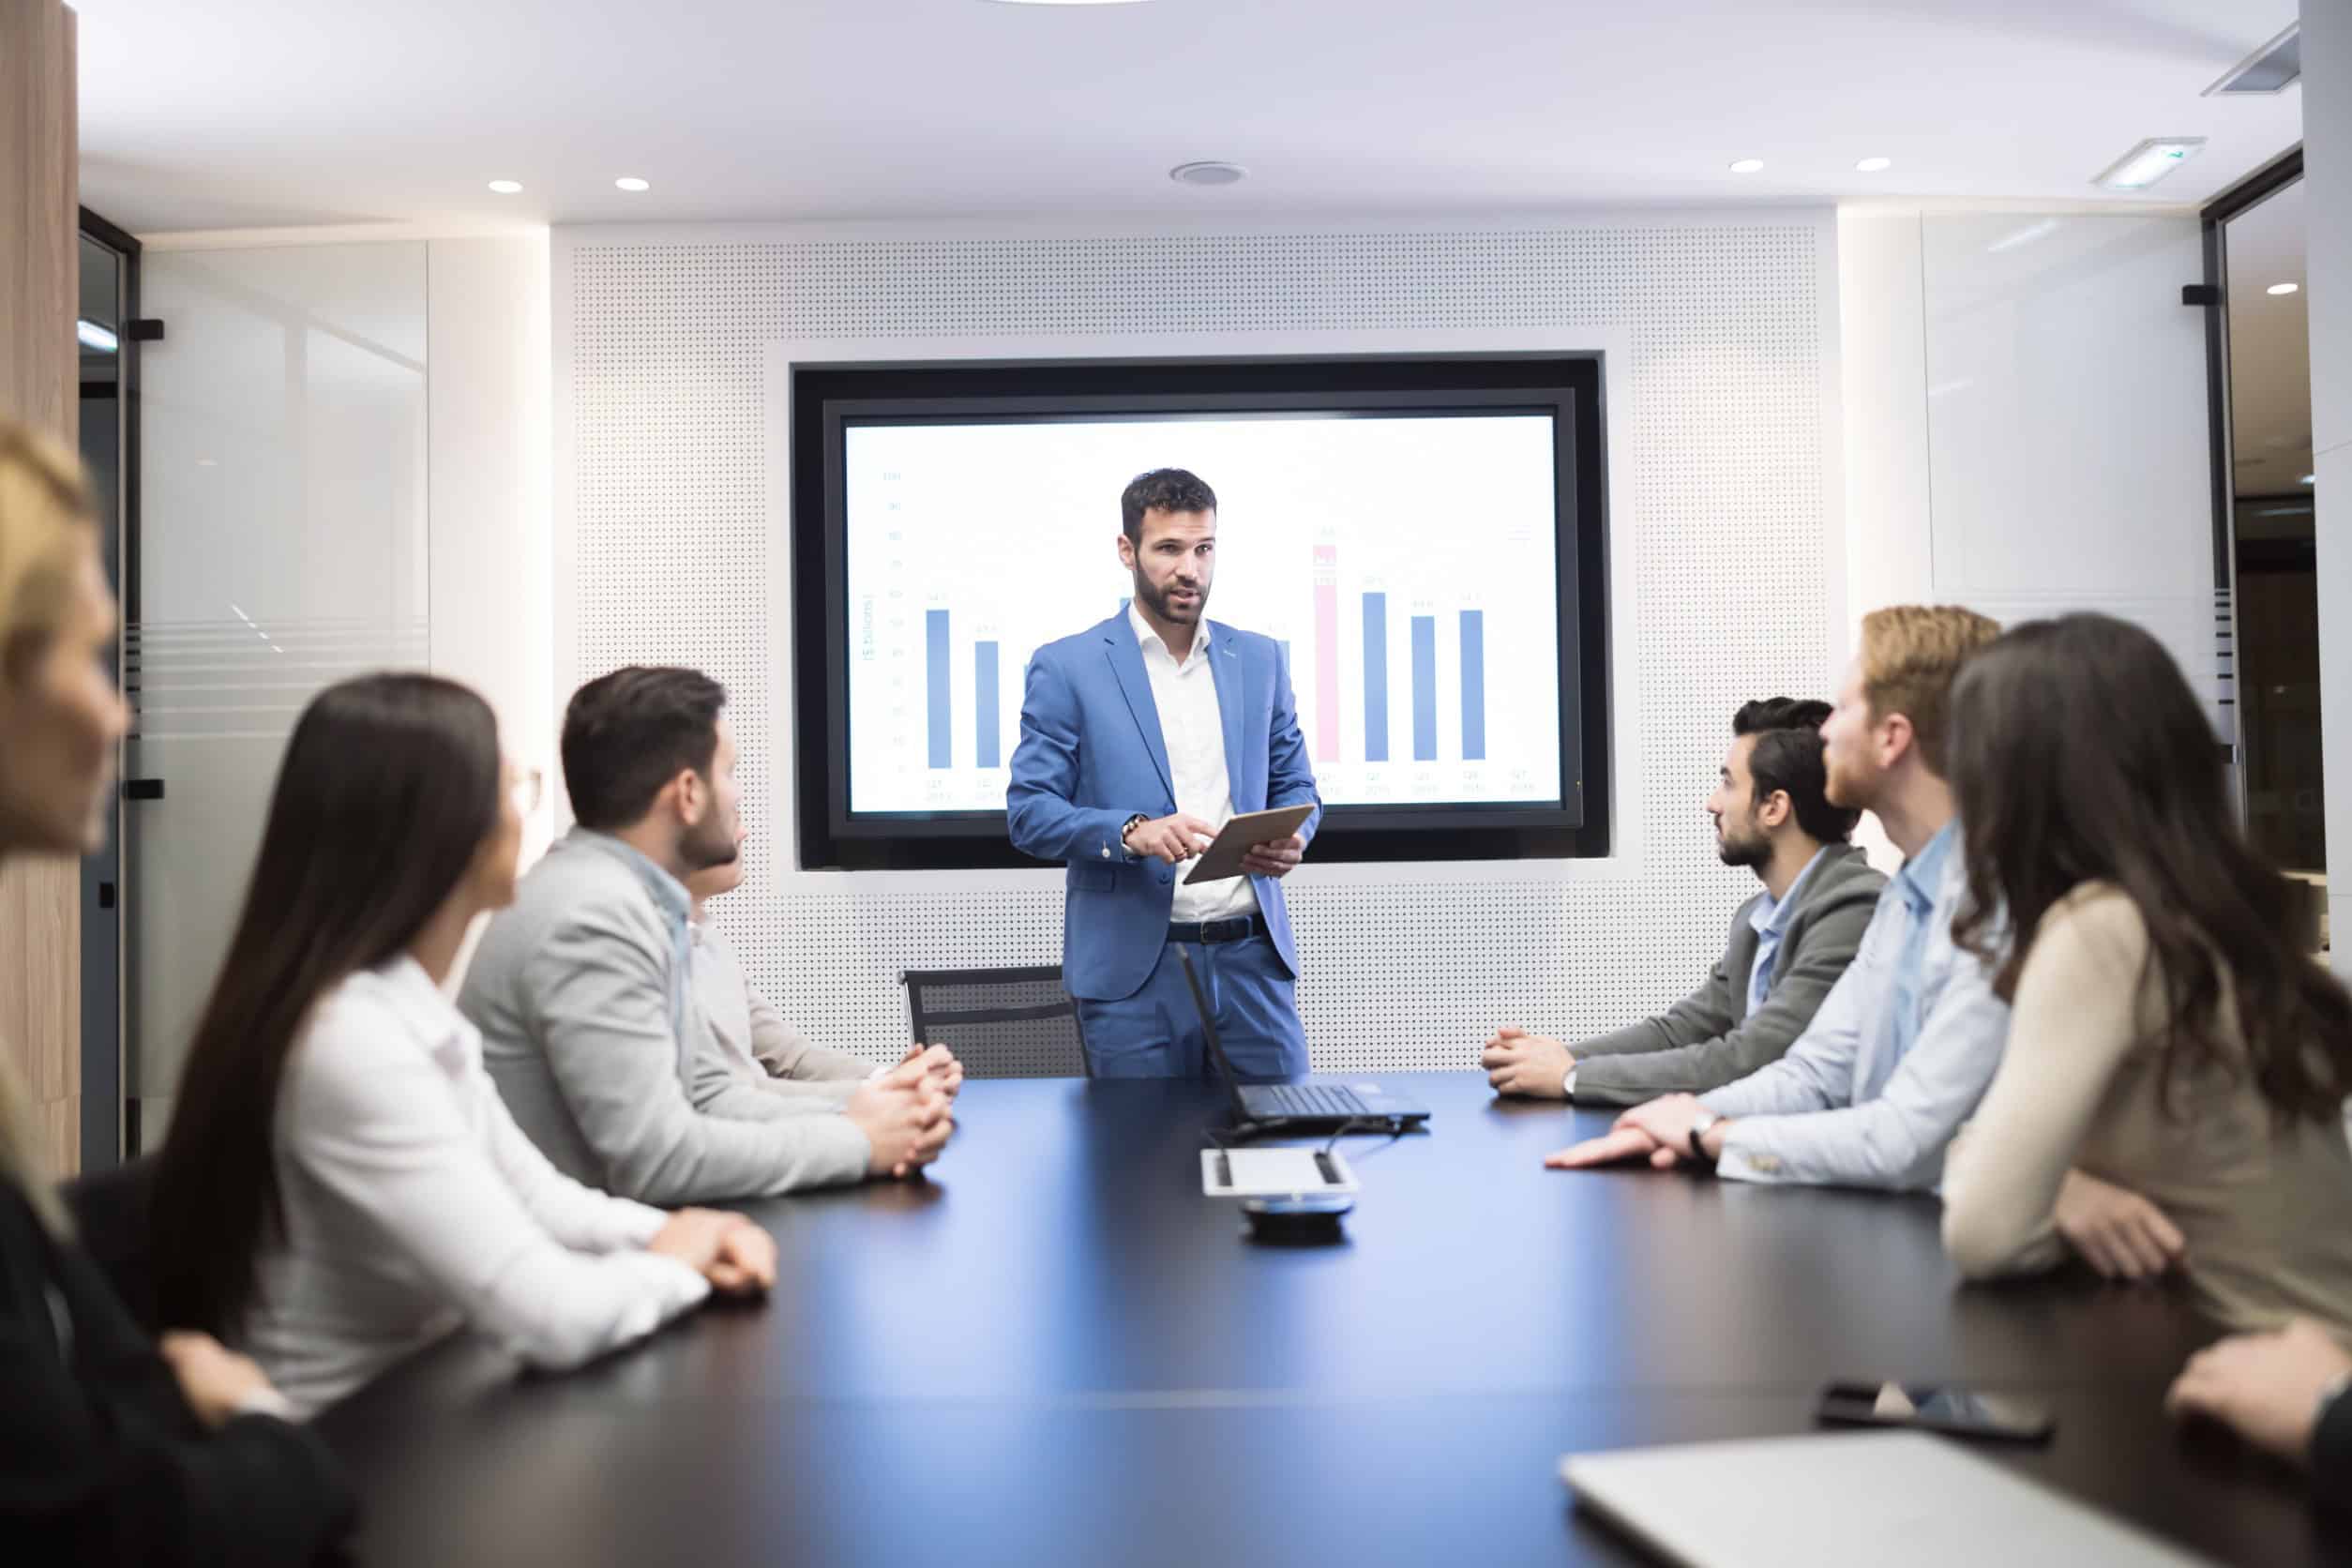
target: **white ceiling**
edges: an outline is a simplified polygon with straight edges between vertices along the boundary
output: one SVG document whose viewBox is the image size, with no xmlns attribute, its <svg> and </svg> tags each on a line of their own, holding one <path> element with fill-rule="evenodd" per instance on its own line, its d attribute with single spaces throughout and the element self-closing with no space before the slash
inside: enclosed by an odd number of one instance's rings
<svg viewBox="0 0 2352 1568">
<path fill-rule="evenodd" d="M 2206 135 L 2210 147 L 2147 199 L 2195 204 L 2299 140 L 2300 88 L 2269 99 L 2206 100 L 2200 90 L 2296 17 L 2296 0 L 1169 0 L 1105 7 L 1017 6 L 958 0 L 79 0 L 84 202 L 135 233 L 328 223 L 1064 217 L 1533 213 L 1582 206 L 1819 201 L 1866 196 L 2070 201 L 2097 198 L 2090 178 L 2144 136 Z M 1197 158 L 1240 160 L 1252 177 L 1226 190 L 1178 188 L 1165 171 Z M 642 196 L 612 188 L 622 173 L 652 181 Z M 490 195 L 491 177 L 521 180 L 521 196 Z M 1741 156 L 1767 160 L 1760 175 L 1726 173 Z M 1852 171 L 1868 155 L 1895 160 L 1884 174 Z"/>
</svg>

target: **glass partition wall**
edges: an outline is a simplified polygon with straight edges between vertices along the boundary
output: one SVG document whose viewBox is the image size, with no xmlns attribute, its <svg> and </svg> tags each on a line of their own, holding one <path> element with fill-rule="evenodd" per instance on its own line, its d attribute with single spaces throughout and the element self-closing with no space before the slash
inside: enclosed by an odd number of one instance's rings
<svg viewBox="0 0 2352 1568">
<path fill-rule="evenodd" d="M 2234 581 L 2236 689 L 2244 812 L 2249 834 L 2269 860 L 2314 886 L 2314 942 L 2324 947 L 2326 848 L 2317 622 L 2315 506 L 2305 262 L 2305 205 L 2298 158 L 2209 213 L 2221 271 L 2227 454 L 2224 539 Z"/>
<path fill-rule="evenodd" d="M 427 664 L 427 249 L 421 243 L 146 252 L 142 262 L 143 309 L 163 326 L 162 339 L 143 345 L 142 479 L 135 608 L 127 617 L 125 667 L 134 715 L 125 751 L 126 1095 L 131 1150 L 159 1146 L 187 1047 L 241 906 L 279 761 L 294 719 L 319 688 L 359 671 Z"/>
</svg>

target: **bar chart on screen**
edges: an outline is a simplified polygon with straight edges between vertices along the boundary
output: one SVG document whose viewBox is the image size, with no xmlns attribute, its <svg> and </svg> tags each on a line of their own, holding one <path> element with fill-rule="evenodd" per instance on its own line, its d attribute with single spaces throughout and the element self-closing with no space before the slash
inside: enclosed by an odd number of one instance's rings
<svg viewBox="0 0 2352 1568">
<path fill-rule="evenodd" d="M 1549 419 L 1502 415 L 1479 417 L 1259 419 L 854 427 L 848 432 L 849 766 L 852 811 L 910 813 L 1002 810 L 1035 650 L 1081 633 L 1074 657 L 1109 660 L 1139 641 L 1134 576 L 1121 557 L 1120 490 L 1142 469 L 1183 465 L 1214 485 L 1220 500 L 1207 609 L 1212 637 L 1257 634 L 1274 641 L 1285 692 L 1248 685 L 1208 653 L 1221 701 L 1264 726 L 1277 701 L 1289 703 L 1326 805 L 1540 804 L 1560 799 L 1561 604 Z M 1079 746 L 1142 744 L 1139 716 L 1126 715 L 1126 731 L 1081 734 Z"/>
</svg>

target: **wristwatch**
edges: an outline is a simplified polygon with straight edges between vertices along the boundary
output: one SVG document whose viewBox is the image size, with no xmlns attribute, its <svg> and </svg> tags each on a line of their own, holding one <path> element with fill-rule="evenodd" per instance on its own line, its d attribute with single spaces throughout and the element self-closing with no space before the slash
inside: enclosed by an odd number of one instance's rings
<svg viewBox="0 0 2352 1568">
<path fill-rule="evenodd" d="M 1130 854 L 1134 852 L 1126 841 L 1129 834 L 1138 826 L 1150 820 L 1141 812 L 1133 815 L 1123 823 L 1118 836 L 1118 841 L 1123 851 Z"/>
<path fill-rule="evenodd" d="M 1715 1158 L 1708 1153 L 1704 1145 L 1704 1136 L 1725 1118 L 1702 1107 L 1696 1114 L 1688 1134 L 1689 1150 L 1692 1157 L 1703 1166 L 1712 1167 Z"/>
</svg>

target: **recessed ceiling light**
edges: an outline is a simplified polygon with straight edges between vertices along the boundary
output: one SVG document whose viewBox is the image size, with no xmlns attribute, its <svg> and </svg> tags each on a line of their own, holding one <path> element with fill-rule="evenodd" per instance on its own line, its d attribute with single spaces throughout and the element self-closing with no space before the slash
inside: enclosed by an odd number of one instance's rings
<svg viewBox="0 0 2352 1568">
<path fill-rule="evenodd" d="M 488 183 L 488 188 L 493 192 L 501 194 L 513 194 L 520 192 L 523 188 L 520 182 L 509 179 L 493 179 Z"/>
<path fill-rule="evenodd" d="M 1729 171 L 1735 173 L 1745 174 L 1760 172 L 1765 166 L 1762 159 L 1751 158 L 1734 160 L 1728 165 Z"/>
<path fill-rule="evenodd" d="M 2299 284 L 2292 281 L 2284 281 L 2269 286 L 2266 293 L 2271 295 L 2288 295 L 2299 292 Z"/>
<path fill-rule="evenodd" d="M 1238 183 L 1246 177 L 1247 170 L 1239 164 L 1221 160 L 1198 160 L 1178 165 L 1169 171 L 1169 178 L 1177 183 L 1197 187 L 1222 187 Z"/>
<path fill-rule="evenodd" d="M 2205 144 L 2204 137 L 2181 137 L 2145 140 L 2095 178 L 2095 184 L 2107 188 L 2130 190 L 2144 188 L 2157 182 L 2200 151 Z"/>
<path fill-rule="evenodd" d="M 615 179 L 614 183 L 617 188 L 630 192 L 642 192 L 650 189 L 650 182 L 642 178 L 634 176 L 624 176 Z"/>
<path fill-rule="evenodd" d="M 1892 158 L 1884 157 L 1870 157 L 1859 160 L 1855 166 L 1858 173 L 1876 173 L 1884 171 L 1892 167 Z"/>
<path fill-rule="evenodd" d="M 2307 486 L 2315 485 L 2315 474 L 2307 474 L 2300 476 L 2299 483 Z"/>
</svg>

